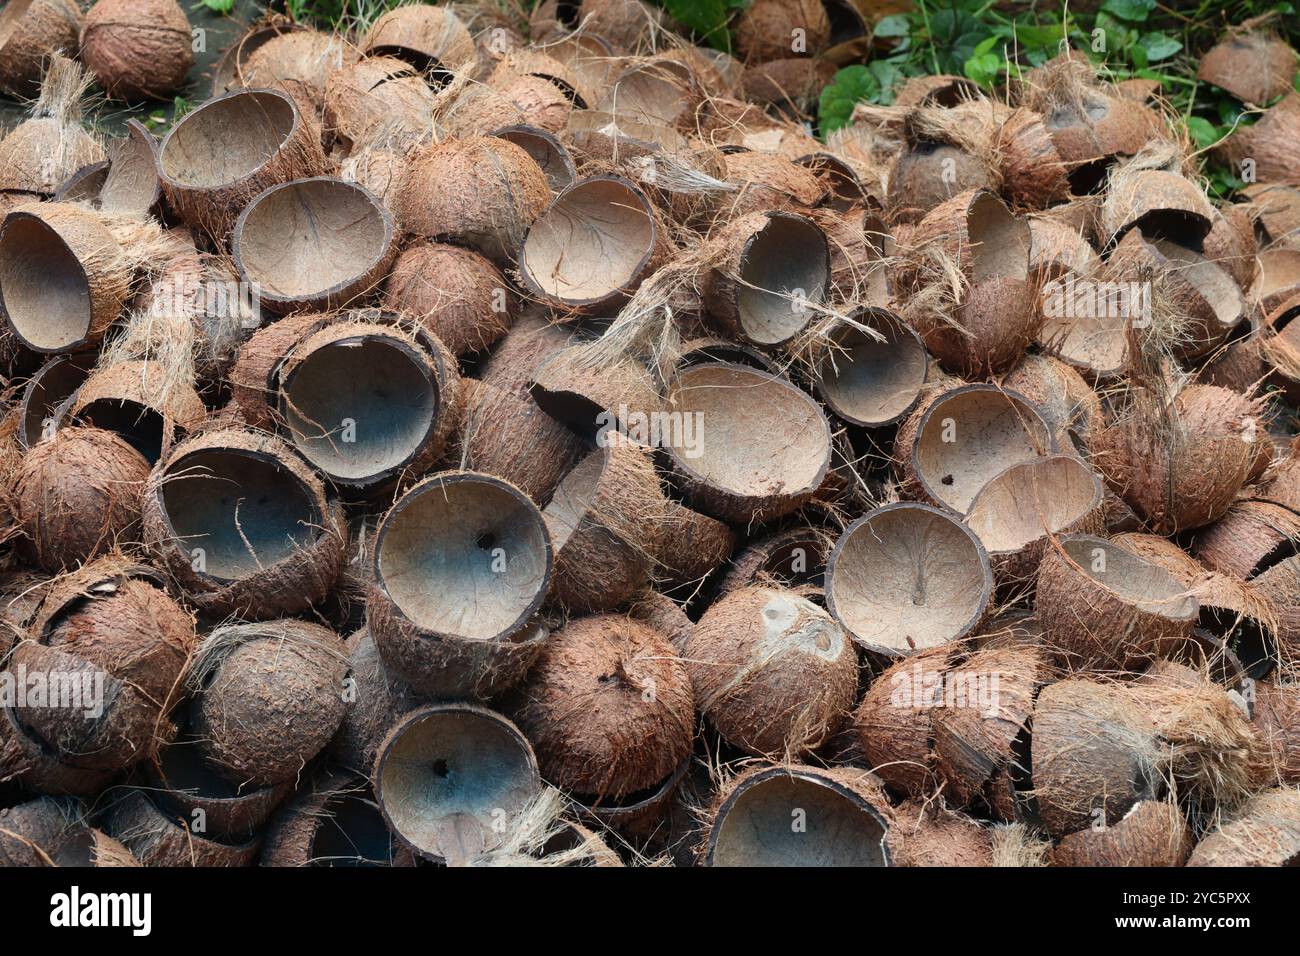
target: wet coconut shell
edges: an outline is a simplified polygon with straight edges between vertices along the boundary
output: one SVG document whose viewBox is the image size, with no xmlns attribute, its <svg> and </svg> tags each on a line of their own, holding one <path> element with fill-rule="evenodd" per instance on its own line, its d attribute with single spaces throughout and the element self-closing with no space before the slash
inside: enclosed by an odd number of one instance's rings
<svg viewBox="0 0 1300 956">
<path fill-rule="evenodd" d="M 535 747 L 543 779 L 560 789 L 598 799 L 623 796 L 652 788 L 671 775 L 688 755 L 695 731 L 694 700 L 687 670 L 666 638 L 645 624 L 619 615 L 599 615 L 574 620 L 553 635 L 526 682 L 518 689 L 519 703 L 513 710 L 515 722 Z"/>
<path fill-rule="evenodd" d="M 768 586 L 737 589 L 714 603 L 691 631 L 683 656 L 701 712 L 728 742 L 754 755 L 778 757 L 797 755 L 816 748 L 840 728 L 852 707 L 857 685 L 857 657 L 850 638 L 827 612 L 794 592 Z"/>
<path fill-rule="evenodd" d="M 178 440 L 200 426 L 209 413 L 196 391 L 183 382 L 167 383 L 167 371 L 157 362 L 124 360 L 92 372 L 73 397 L 68 413 L 74 419 L 88 426 L 114 432 L 125 440 L 152 464 Z"/>
<path fill-rule="evenodd" d="M 219 247 L 225 244 L 237 218 L 253 198 L 271 186 L 324 173 L 326 165 L 315 120 L 303 115 L 292 97 L 281 90 L 238 90 L 213 98 L 186 115 L 173 126 L 161 143 L 158 160 L 163 190 L 171 209 L 190 226 L 207 234 Z"/>
<path fill-rule="evenodd" d="M 889 842 L 895 866 L 914 867 L 947 866 L 979 867 L 992 865 L 993 851 L 991 831 L 969 817 L 940 806 L 933 806 L 908 801 L 895 808 L 895 819 L 889 833 Z"/>
<path fill-rule="evenodd" d="M 1066 535 L 1045 553 L 1038 570 L 1036 607 L 1046 642 L 1072 670 L 1126 670 L 1134 667 L 1188 638 L 1199 611 L 1196 598 L 1164 568 L 1115 543 L 1085 534 Z"/>
<path fill-rule="evenodd" d="M 1186 865 L 1196 867 L 1293 866 L 1300 857 L 1300 793 L 1292 788 L 1264 790 L 1254 795 L 1201 840 L 1193 851 Z"/>
<path fill-rule="evenodd" d="M 1290 91 L 1297 67 L 1296 53 L 1284 40 L 1264 32 L 1239 32 L 1222 41 L 1203 54 L 1198 65 L 1197 78 L 1217 86 L 1248 104 L 1263 105 Z"/>
<path fill-rule="evenodd" d="M 8 326 L 25 347 L 44 353 L 72 351 L 97 343 L 122 310 L 130 289 L 131 269 L 121 246 L 96 214 L 69 203 L 44 203 L 22 206 L 9 213 L 0 225 L 0 302 Z"/>
<path fill-rule="evenodd" d="M 709 812 L 707 837 L 701 851 L 700 865 L 713 867 L 734 866 L 895 866 L 889 836 L 895 818 L 874 774 L 855 768 L 822 769 L 798 764 L 750 768 L 720 789 Z M 802 811 L 808 829 L 798 831 L 790 823 L 797 811 Z"/>
<path fill-rule="evenodd" d="M 37 564 L 52 572 L 73 567 L 132 539 L 138 534 L 141 492 L 148 477 L 148 464 L 135 449 L 114 433 L 92 428 L 64 428 L 31 449 L 25 456 L 15 484 L 16 517 Z"/>
<path fill-rule="evenodd" d="M 541 652 L 548 629 L 532 620 L 548 590 L 553 566 L 552 542 L 539 509 L 520 490 L 500 479 L 471 472 L 445 472 L 426 479 L 400 498 L 381 524 L 376 538 L 374 578 L 368 589 L 367 625 L 388 669 L 418 692 L 438 695 L 491 697 L 520 680 Z M 499 549 L 505 560 L 505 581 L 492 569 L 493 549 Z M 490 608 L 483 594 L 493 594 Z"/>
<path fill-rule="evenodd" d="M 223 842 L 189 830 L 183 819 L 162 811 L 142 789 L 125 789 L 114 793 L 114 801 L 105 814 L 105 828 L 109 834 L 121 842 L 144 866 L 165 868 L 178 867 L 241 867 L 250 865 L 257 855 L 258 843 L 256 837 L 246 842 Z"/>
<path fill-rule="evenodd" d="M 974 629 L 984 615 L 992 592 L 992 576 L 986 552 L 975 535 L 958 520 L 929 505 L 897 502 L 874 510 L 847 527 L 836 544 L 827 566 L 827 605 L 835 617 L 864 648 L 887 657 L 905 657 L 959 639 Z"/>
<path fill-rule="evenodd" d="M 1175 804 L 1160 801 L 1140 800 L 1120 819 L 1104 828 L 1096 829 L 1090 826 L 1064 837 L 1048 854 L 1052 866 L 1083 867 L 1179 867 L 1185 864 L 1193 846 L 1192 834 L 1182 813 Z"/>
<path fill-rule="evenodd" d="M 191 705 L 191 727 L 205 763 L 232 782 L 266 787 L 293 780 L 333 737 L 344 714 L 343 688 L 348 669 L 343 645 L 334 631 L 302 621 L 285 619 L 247 625 L 233 625 L 214 629 L 198 652 L 193 681 L 197 694 Z M 267 727 L 283 728 L 276 734 L 264 733 Z"/>
<path fill-rule="evenodd" d="M 189 20 L 175 0 L 98 0 L 86 14 L 80 35 L 81 57 L 110 97 L 121 99 L 165 99 L 182 86 L 194 60 Z"/>
<path fill-rule="evenodd" d="M 514 320 L 516 300 L 500 270 L 485 257 L 471 250 L 436 242 L 417 242 L 400 253 L 383 285 L 381 302 L 384 307 L 407 315 L 435 335 L 458 357 L 487 350 L 508 332 Z"/>
<path fill-rule="evenodd" d="M 1300 539 L 1300 516 L 1289 508 L 1272 502 L 1246 498 L 1237 502 L 1214 524 L 1198 533 L 1192 543 L 1192 551 L 1200 561 L 1211 569 L 1241 580 L 1248 580 L 1267 568 L 1276 558 L 1295 553 Z"/>
<path fill-rule="evenodd" d="M 48 57 L 57 51 L 74 52 L 77 48 L 82 18 L 78 6 L 67 0 L 18 0 L 8 4 L 0 15 L 0 91 L 11 97 L 26 97 L 34 95 L 39 88 L 43 68 Z"/>
<path fill-rule="evenodd" d="M 262 844 L 259 865 L 265 867 L 354 866 L 414 866 L 414 858 L 390 833 L 370 789 L 369 781 L 364 775 L 335 770 L 317 774 L 294 800 L 280 810 L 267 828 Z"/>
<path fill-rule="evenodd" d="M 303 459 L 279 438 L 245 428 L 215 428 L 184 441 L 156 466 L 144 493 L 144 540 L 160 565 L 175 581 L 192 603 L 206 614 L 219 617 L 235 612 L 248 618 L 269 618 L 302 610 L 322 599 L 336 583 L 342 563 L 346 529 L 341 506 Z M 196 569 L 196 548 L 203 548 L 202 570 Z"/>
<path fill-rule="evenodd" d="M 429 238 L 446 239 L 475 248 L 500 266 L 512 265 L 530 226 L 550 202 L 550 188 L 543 171 L 526 151 L 512 143 L 494 137 L 476 136 L 460 139 L 451 139 L 424 146 L 410 157 L 410 166 L 394 200 L 394 208 L 407 231 Z"/>
</svg>

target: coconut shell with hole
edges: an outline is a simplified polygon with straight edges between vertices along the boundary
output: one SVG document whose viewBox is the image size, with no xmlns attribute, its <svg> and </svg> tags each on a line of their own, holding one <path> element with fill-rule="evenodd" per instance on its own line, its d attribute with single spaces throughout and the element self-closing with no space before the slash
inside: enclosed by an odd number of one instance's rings
<svg viewBox="0 0 1300 956">
<path fill-rule="evenodd" d="M 1269 501 L 1253 499 L 1244 499 L 1237 502 L 1216 522 L 1196 535 L 1192 543 L 1192 551 L 1201 562 L 1211 569 L 1247 582 L 1270 567 L 1296 553 L 1300 537 L 1300 516 L 1289 508 Z"/>
<path fill-rule="evenodd" d="M 537 760 L 530 744 L 516 726 L 497 713 L 472 704 L 454 703 L 427 706 L 408 713 L 395 725 L 379 750 L 372 777 L 383 816 L 395 835 L 422 857 L 456 866 L 499 845 L 541 788 Z"/>
<path fill-rule="evenodd" d="M 375 571 L 368 598 L 368 626 L 387 668 L 418 692 L 443 696 L 491 697 L 520 680 L 538 657 L 547 637 L 547 629 L 533 620 L 549 588 L 554 559 L 550 533 L 539 509 L 524 493 L 504 480 L 471 472 L 445 472 L 429 478 L 404 493 L 380 525 L 375 544 Z"/>
<path fill-rule="evenodd" d="M 382 867 L 415 865 L 411 853 L 398 844 L 388 829 L 365 775 L 330 769 L 314 776 L 292 801 L 280 809 L 267 828 L 262 841 L 259 865 L 265 867 Z"/>
<path fill-rule="evenodd" d="M 165 99 L 180 88 L 194 62 L 190 23 L 185 13 L 174 0 L 99 0 L 86 13 L 80 35 L 81 56 L 107 94 L 116 99 Z"/>
<path fill-rule="evenodd" d="M 332 738 L 342 720 L 348 663 L 341 640 L 331 630 L 302 621 L 285 619 L 254 624 L 225 625 L 211 632 L 198 651 L 190 679 L 196 695 L 190 705 L 190 726 L 204 762 L 229 782 L 264 787 L 294 780 Z M 283 728 L 279 733 L 265 734 L 266 727 Z"/>
<path fill-rule="evenodd" d="M 1228 814 L 1216 828 L 1204 836 L 1194 849 L 1187 863 L 1190 867 L 1294 866 L 1300 857 L 1300 794 L 1293 787 L 1260 791 L 1234 811 Z"/>
<path fill-rule="evenodd" d="M 185 382 L 167 382 L 167 371 L 160 363 L 147 361 L 124 361 L 93 371 L 75 394 L 67 413 L 73 420 L 90 427 L 110 431 L 120 436 L 152 465 L 178 441 L 197 428 L 207 417 L 207 410 L 196 391 Z"/>
<path fill-rule="evenodd" d="M 175 813 L 161 809 L 146 790 L 135 788 L 123 788 L 113 792 L 111 803 L 104 812 L 104 826 L 107 833 L 119 841 L 146 867 L 241 867 L 250 865 L 256 857 L 259 841 L 255 838 L 244 841 L 226 841 L 189 829 L 189 820 Z"/>
<path fill-rule="evenodd" d="M 695 508 L 718 519 L 742 524 L 780 517 L 804 505 L 821 484 L 830 463 L 830 429 L 822 411 L 809 397 L 783 378 L 749 367 L 724 362 L 692 366 L 678 373 L 669 389 L 668 408 L 703 423 L 704 430 L 697 447 L 669 447 L 669 454 L 688 501 Z"/>
<path fill-rule="evenodd" d="M 1296 53 L 1285 40 L 1265 32 L 1236 32 L 1208 50 L 1199 60 L 1196 79 L 1215 85 L 1248 104 L 1262 106 L 1291 90 L 1297 67 Z"/>
<path fill-rule="evenodd" d="M 754 755 L 792 758 L 816 748 L 840 728 L 852 708 L 857 684 L 857 658 L 852 641 L 828 613 L 795 592 L 773 587 L 751 587 L 734 591 L 712 604 L 689 635 L 683 655 L 700 710 L 726 741 Z"/>
<path fill-rule="evenodd" d="M 893 424 L 909 414 L 919 400 L 928 375 L 928 362 L 924 345 L 914 331 L 904 324 L 892 313 L 882 309 L 863 309 L 850 317 L 871 332 L 846 323 L 836 328 L 816 366 L 816 386 L 828 408 L 849 424 L 871 427 Z"/>
<path fill-rule="evenodd" d="M 0 225 L 0 300 L 8 326 L 24 346 L 42 353 L 74 351 L 97 343 L 122 310 L 130 290 L 131 270 L 123 248 L 98 215 L 75 205 L 60 203 L 21 206 L 8 214 Z"/>
<path fill-rule="evenodd" d="M 157 206 L 161 195 L 161 188 L 156 166 L 157 142 L 147 128 L 136 119 L 126 123 L 127 135 L 110 140 L 106 147 L 106 165 L 85 167 L 62 185 L 55 196 L 55 201 L 85 203 L 95 210 L 144 218 Z"/>
<path fill-rule="evenodd" d="M 245 428 L 214 428 L 177 445 L 155 468 L 144 491 L 144 541 L 158 563 L 199 610 L 216 618 L 234 613 L 249 619 L 271 618 L 303 610 L 322 599 L 334 586 L 342 564 L 346 529 L 340 504 L 313 470 L 290 446 L 274 436 Z"/>
<path fill-rule="evenodd" d="M 303 114 L 291 96 L 276 89 L 244 89 L 217 96 L 194 109 L 173 126 L 160 144 L 158 162 L 163 191 L 172 210 L 189 225 L 207 235 L 218 246 L 224 248 L 237 219 L 252 199 L 271 186 L 324 173 L 326 165 L 315 120 Z"/>
<path fill-rule="evenodd" d="M 163 810 L 189 821 L 190 825 L 215 839 L 238 842 L 252 838 L 291 790 L 292 781 L 269 786 L 231 782 L 205 763 L 199 745 L 191 738 L 181 737 L 160 749 L 154 759 L 144 765 L 145 777 L 154 794 L 154 799 Z"/>
<path fill-rule="evenodd" d="M 615 434 L 602 447 L 584 456 L 560 483 L 543 514 L 555 552 L 554 576 L 551 583 L 551 598 L 569 611 L 605 612 L 619 605 L 649 582 L 654 554 L 658 553 L 667 506 L 650 451 Z"/>
<path fill-rule="evenodd" d="M 701 865 L 714 867 L 819 866 L 877 867 L 894 865 L 889 837 L 894 815 L 875 775 L 857 768 L 824 769 L 798 765 L 781 765 L 749 769 L 722 787 L 709 811 L 707 838 L 701 850 Z M 804 821 L 804 827 L 795 826 L 791 821 Z"/>
<path fill-rule="evenodd" d="M 987 553 L 974 534 L 954 518 L 931 506 L 914 503 L 898 503 L 875 509 L 849 526 L 837 542 L 827 567 L 827 607 L 862 647 L 888 658 L 907 657 L 963 637 L 980 622 L 990 599 L 993 581 Z"/>
<path fill-rule="evenodd" d="M 80 8 L 69 0 L 19 0 L 8 4 L 0 14 L 0 91 L 11 97 L 30 97 L 38 91 L 46 59 L 55 52 L 76 53 L 82 20 Z"/>
<path fill-rule="evenodd" d="M 458 357 L 485 351 L 508 332 L 514 320 L 516 299 L 499 269 L 483 256 L 472 250 L 436 242 L 420 242 L 409 246 L 399 254 L 382 288 L 382 305 L 413 318 L 435 335 Z"/>
<path fill-rule="evenodd" d="M 1103 827 L 1090 826 L 1065 836 L 1048 854 L 1052 866 L 1078 867 L 1179 867 L 1185 864 L 1193 846 L 1193 836 L 1181 810 L 1175 804 L 1153 800 L 1139 800 L 1122 818 Z"/>
<path fill-rule="evenodd" d="M 1158 656 L 1188 637 L 1199 610 L 1196 598 L 1164 568 L 1115 543 L 1091 535 L 1077 534 L 1062 537 L 1046 551 L 1038 570 L 1036 607 L 1046 643 L 1063 663 L 1074 671 L 1110 671 L 1131 669 Z"/>
<path fill-rule="evenodd" d="M 25 536 L 23 546 L 40 566 L 52 572 L 73 567 L 115 547 L 138 539 L 141 512 L 140 496 L 148 477 L 148 463 L 130 444 L 112 432 L 91 428 L 63 428 L 28 451 L 17 476 L 14 492 L 17 521 Z"/>
<path fill-rule="evenodd" d="M 573 620 L 553 635 L 527 680 L 516 691 L 518 702 L 512 709 L 515 721 L 535 749 L 543 779 L 565 792 L 582 795 L 584 801 L 623 797 L 655 787 L 672 775 L 689 753 L 695 730 L 695 706 L 687 669 L 665 637 L 646 624 L 618 615 L 599 615 Z"/>
<path fill-rule="evenodd" d="M 446 240 L 473 247 L 500 266 L 512 265 L 530 227 L 550 202 L 550 188 L 544 173 L 528 153 L 514 144 L 494 137 L 475 136 L 455 138 L 422 147 L 410 157 L 410 166 L 394 200 L 394 208 L 407 231 L 429 238 Z"/>
</svg>

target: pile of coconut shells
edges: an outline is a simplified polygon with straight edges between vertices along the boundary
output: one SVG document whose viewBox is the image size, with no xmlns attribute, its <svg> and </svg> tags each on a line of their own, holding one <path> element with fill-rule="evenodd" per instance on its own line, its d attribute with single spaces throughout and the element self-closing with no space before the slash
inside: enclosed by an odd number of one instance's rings
<svg viewBox="0 0 1300 956">
<path fill-rule="evenodd" d="M 1065 866 L 1294 865 L 1300 851 L 1300 455 L 1293 406 L 1300 396 L 1300 162 L 1294 151 L 1295 92 L 1223 146 L 1259 161 L 1247 202 L 1216 205 L 1150 84 L 1110 85 L 1080 55 L 1061 54 L 994 99 L 959 77 L 910 80 L 892 107 L 859 106 L 852 125 L 818 140 L 803 113 L 854 27 L 851 4 L 758 0 L 735 23 L 736 57 L 685 43 L 656 9 L 631 0 L 549 1 L 527 22 L 488 4 L 402 5 L 346 36 L 267 19 L 225 54 L 205 98 L 158 139 L 139 124 L 106 139 L 83 120 L 84 65 L 49 55 L 31 118 L 0 140 L 0 300 L 7 388 L 0 446 L 4 554 L 0 588 L 0 862 L 17 865 L 184 866 L 660 865 Z M 24 29 L 56 0 L 7 5 Z M 28 34 L 3 21 L 0 69 L 17 69 L 8 44 Z M 108 46 L 105 70 L 123 67 L 132 50 Z"/>
</svg>

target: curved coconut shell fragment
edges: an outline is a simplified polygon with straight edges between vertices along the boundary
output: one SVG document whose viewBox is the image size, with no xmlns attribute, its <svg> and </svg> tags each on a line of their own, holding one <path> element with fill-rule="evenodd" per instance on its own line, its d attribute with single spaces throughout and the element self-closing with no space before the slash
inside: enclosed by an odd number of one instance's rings
<svg viewBox="0 0 1300 956">
<path fill-rule="evenodd" d="M 100 164 L 84 167 L 62 186 L 55 196 L 55 201 L 83 203 L 98 211 L 144 218 L 156 207 L 161 197 L 161 186 L 157 169 L 158 144 L 151 133 L 137 120 L 132 119 L 126 123 L 127 135 L 113 139 L 106 145 L 107 159 Z"/>
<path fill-rule="evenodd" d="M 892 313 L 882 309 L 861 309 L 851 316 L 855 324 L 846 323 L 832 332 L 825 352 L 816 366 L 816 385 L 829 409 L 846 422 L 867 427 L 877 427 L 894 423 L 909 414 L 919 400 L 928 375 L 928 363 L 925 347 L 915 333 Z"/>
<path fill-rule="evenodd" d="M 241 841 L 219 840 L 189 828 L 190 819 L 162 810 L 144 789 L 124 788 L 113 793 L 113 801 L 104 814 L 106 832 L 117 839 L 146 867 L 241 867 L 250 865 L 256 857 L 259 845 L 257 838 Z"/>
<path fill-rule="evenodd" d="M 208 832 L 218 839 L 229 839 L 237 842 L 252 838 L 292 788 L 292 780 L 271 786 L 257 786 L 230 782 L 204 763 L 197 743 L 191 739 L 181 738 L 165 746 L 144 769 L 159 806 L 185 819 L 196 820 L 201 812 Z"/>
<path fill-rule="evenodd" d="M 66 412 L 72 419 L 91 427 L 112 431 L 120 436 L 152 465 L 178 441 L 197 428 L 208 416 L 207 410 L 196 391 L 185 383 L 167 381 L 168 372 L 156 361 L 121 361 L 92 372 L 73 397 Z"/>
<path fill-rule="evenodd" d="M 1293 866 L 1300 857 L 1300 795 L 1293 787 L 1261 791 L 1248 799 L 1243 805 L 1228 815 L 1218 827 L 1202 838 L 1193 851 L 1186 865 L 1195 867 L 1212 866 L 1238 867 L 1243 866 Z"/>
<path fill-rule="evenodd" d="M 20 416 L 15 435 L 19 447 L 25 451 L 53 433 L 53 429 L 59 424 L 69 404 L 77 390 L 89 375 L 97 357 L 89 353 L 55 356 L 47 361 L 28 379 L 17 407 Z"/>
<path fill-rule="evenodd" d="M 1185 864 L 1193 846 L 1192 834 L 1182 813 L 1175 804 L 1163 801 L 1143 800 L 1137 802 L 1122 818 L 1103 828 L 1090 827 L 1065 836 L 1048 854 L 1052 866 L 1086 867 L 1179 867 Z"/>
<path fill-rule="evenodd" d="M 1261 106 L 1290 91 L 1297 67 L 1296 53 L 1284 40 L 1265 31 L 1234 31 L 1202 56 L 1198 65 L 1197 78 L 1220 88 L 1247 103 Z"/>
<path fill-rule="evenodd" d="M 1300 515 L 1288 507 L 1269 501 L 1246 499 L 1237 502 L 1215 523 L 1197 534 L 1192 544 L 1193 553 L 1208 567 L 1240 580 L 1248 581 L 1296 553 L 1300 545 Z"/>
<path fill-rule="evenodd" d="M 332 770 L 315 776 L 294 800 L 280 810 L 267 828 L 262 844 L 259 865 L 266 867 L 379 867 L 415 865 L 412 854 L 398 844 L 388 828 L 364 775 Z"/>
</svg>

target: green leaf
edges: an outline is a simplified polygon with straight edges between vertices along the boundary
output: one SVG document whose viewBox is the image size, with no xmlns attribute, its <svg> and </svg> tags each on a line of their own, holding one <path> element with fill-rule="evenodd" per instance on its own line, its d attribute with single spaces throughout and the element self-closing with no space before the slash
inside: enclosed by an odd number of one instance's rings
<svg viewBox="0 0 1300 956">
<path fill-rule="evenodd" d="M 235 0 L 201 0 L 201 6 L 213 13 L 217 15 L 224 16 L 228 15 L 233 11 Z"/>
<path fill-rule="evenodd" d="M 880 92 L 872 99 L 882 105 L 893 105 L 895 92 L 906 77 L 902 68 L 890 59 L 874 60 L 868 64 L 868 68 L 877 81 Z"/>
<path fill-rule="evenodd" d="M 849 125 L 854 107 L 860 101 L 873 99 L 879 96 L 881 87 L 877 77 L 866 66 L 858 64 L 846 67 L 838 71 L 833 81 L 822 90 L 819 103 L 819 123 L 823 135 L 839 128 Z"/>
<path fill-rule="evenodd" d="M 964 10 L 940 9 L 930 14 L 930 40 L 932 49 L 941 71 L 945 73 L 960 73 L 966 61 L 976 54 L 976 47 L 991 31 L 989 27 Z"/>
<path fill-rule="evenodd" d="M 1149 62 L 1154 62 L 1165 59 L 1179 52 L 1182 48 L 1182 44 L 1179 40 L 1162 33 L 1153 32 L 1142 34 L 1138 41 L 1139 46 L 1145 51 Z"/>
<path fill-rule="evenodd" d="M 1000 38 L 996 35 L 991 35 L 975 46 L 973 53 L 974 57 L 984 54 L 989 53 L 997 43 Z"/>
<path fill-rule="evenodd" d="M 1102 11 L 1108 12 L 1123 19 L 1134 22 L 1141 22 L 1146 20 L 1151 11 L 1155 9 L 1156 0 L 1105 0 L 1101 7 Z"/>
<path fill-rule="evenodd" d="M 988 87 L 993 85 L 999 75 L 1004 60 L 995 53 L 986 52 L 971 57 L 965 62 L 963 70 L 965 76 L 982 86 Z"/>
<path fill-rule="evenodd" d="M 663 6 L 672 18 L 710 45 L 725 51 L 730 51 L 730 37 L 728 29 L 728 23 L 732 10 L 727 0 L 664 0 Z"/>
<path fill-rule="evenodd" d="M 909 18 L 903 14 L 894 14 L 883 18 L 876 23 L 872 34 L 877 37 L 890 38 L 906 37 L 910 35 L 912 27 Z"/>
<path fill-rule="evenodd" d="M 1192 116 L 1187 118 L 1186 123 L 1188 131 L 1196 145 L 1198 150 L 1207 148 L 1220 140 L 1220 132 L 1212 123 L 1201 117 Z"/>
</svg>

